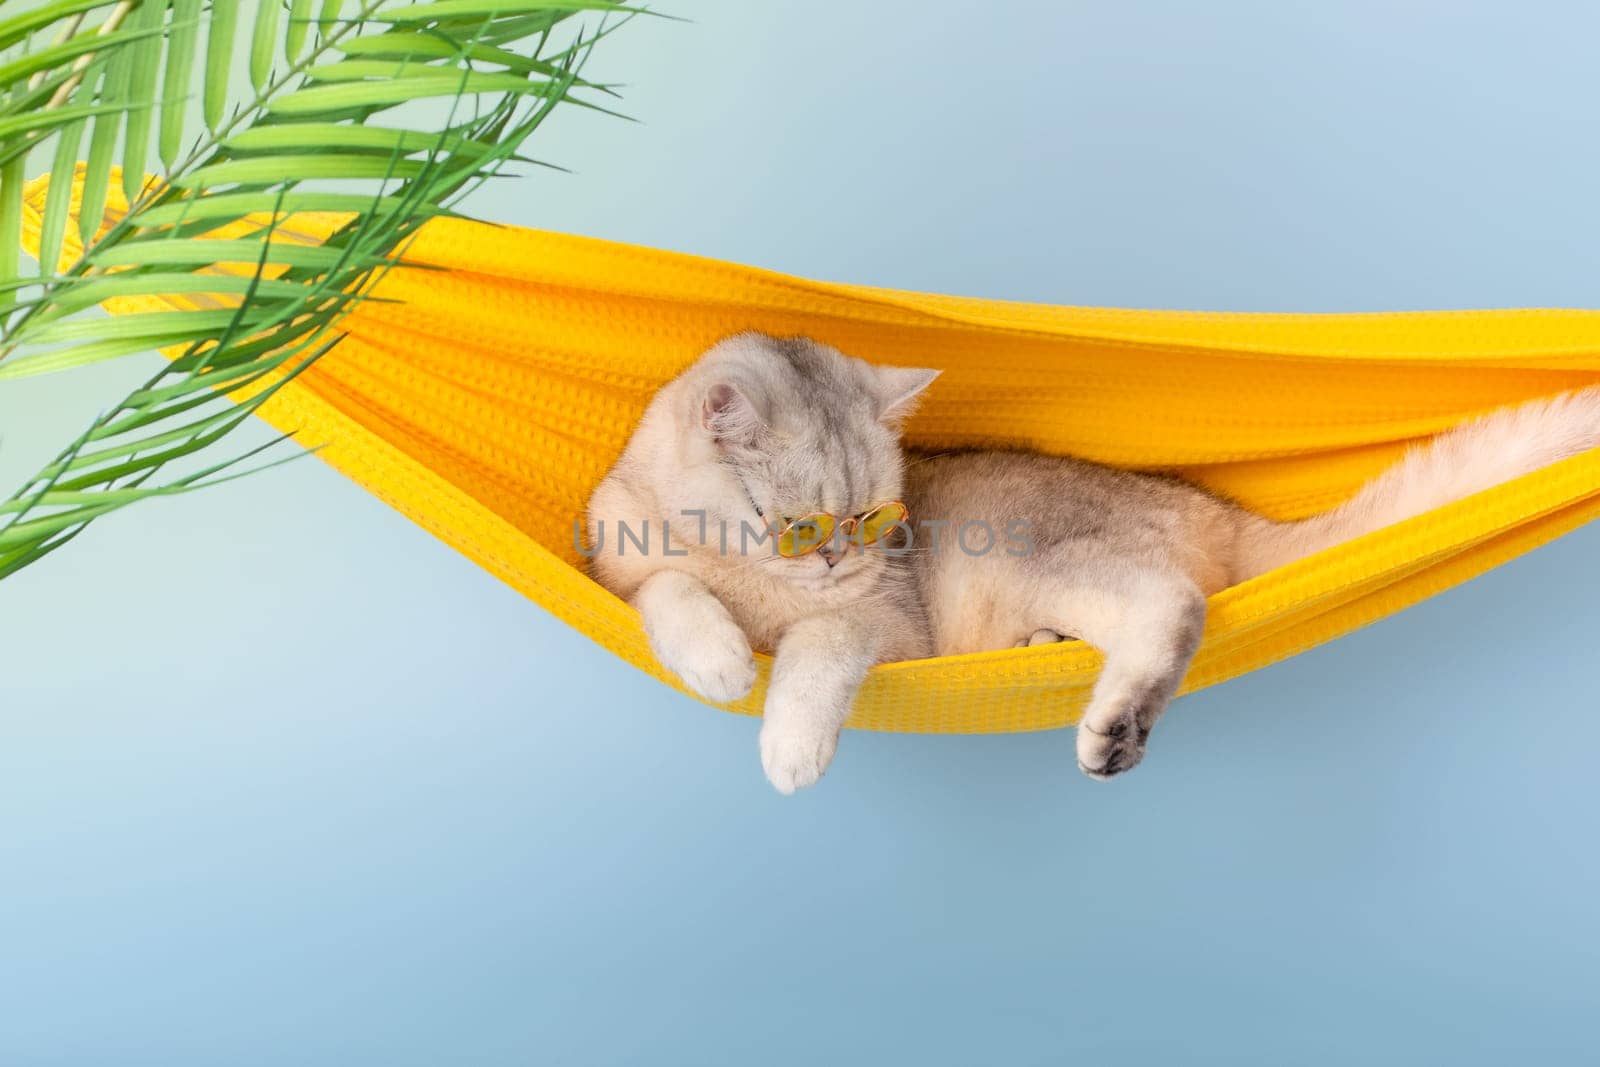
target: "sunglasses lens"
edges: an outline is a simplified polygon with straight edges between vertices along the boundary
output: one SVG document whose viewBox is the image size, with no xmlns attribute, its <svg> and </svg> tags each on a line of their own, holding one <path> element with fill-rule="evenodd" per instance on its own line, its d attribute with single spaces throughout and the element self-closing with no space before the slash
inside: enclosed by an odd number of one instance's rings
<svg viewBox="0 0 1600 1067">
<path fill-rule="evenodd" d="M 907 516 L 907 509 L 902 505 L 897 503 L 883 504 L 862 518 L 859 529 L 859 535 L 863 544 L 874 544 L 898 523 L 904 522 Z"/>
<path fill-rule="evenodd" d="M 777 540 L 778 555 L 788 558 L 803 556 L 831 540 L 835 527 L 834 519 L 827 515 L 816 515 L 797 521 L 780 533 Z"/>
</svg>

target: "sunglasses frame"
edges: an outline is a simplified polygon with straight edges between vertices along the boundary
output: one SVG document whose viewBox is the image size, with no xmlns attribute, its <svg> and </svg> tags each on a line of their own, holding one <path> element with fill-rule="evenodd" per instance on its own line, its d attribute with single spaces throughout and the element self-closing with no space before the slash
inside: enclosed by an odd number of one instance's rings
<svg viewBox="0 0 1600 1067">
<path fill-rule="evenodd" d="M 859 515 L 841 518 L 828 512 L 815 512 L 793 520 L 774 534 L 774 548 L 782 558 L 791 559 L 803 558 L 834 540 L 841 529 L 847 538 L 854 540 L 855 531 L 863 527 L 867 520 L 888 508 L 899 508 L 899 516 L 882 527 L 883 533 L 895 525 L 907 523 L 909 516 L 909 508 L 902 500 L 891 500 L 879 504 Z M 790 554 L 784 553 L 780 547 L 784 537 L 801 525 L 822 518 L 828 519 L 834 524 L 828 535 L 806 544 L 800 551 Z M 859 542 L 863 546 L 877 543 L 882 537 L 881 531 L 877 537 Z"/>
</svg>

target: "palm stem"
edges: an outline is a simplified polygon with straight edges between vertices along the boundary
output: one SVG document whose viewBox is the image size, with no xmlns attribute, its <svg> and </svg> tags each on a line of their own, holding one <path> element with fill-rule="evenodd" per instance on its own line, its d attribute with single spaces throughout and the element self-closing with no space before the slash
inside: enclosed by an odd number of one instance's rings
<svg viewBox="0 0 1600 1067">
<path fill-rule="evenodd" d="M 58 88 L 44 108 L 48 110 L 61 106 L 70 96 L 72 92 L 81 82 L 84 71 L 94 59 L 95 53 L 86 53 L 75 61 L 72 68 L 72 76 Z M 97 30 L 97 36 L 105 36 L 115 31 L 133 8 L 138 4 L 139 0 L 122 0 Z"/>
</svg>

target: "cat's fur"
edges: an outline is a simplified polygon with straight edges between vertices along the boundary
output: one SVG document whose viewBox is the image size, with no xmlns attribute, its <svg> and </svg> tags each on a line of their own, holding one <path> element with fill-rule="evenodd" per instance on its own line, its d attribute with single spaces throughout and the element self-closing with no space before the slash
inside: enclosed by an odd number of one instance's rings
<svg viewBox="0 0 1600 1067">
<path fill-rule="evenodd" d="M 813 784 L 827 768 L 857 689 L 872 664 L 1080 637 L 1106 654 L 1105 664 L 1077 733 L 1078 766 L 1091 777 L 1107 778 L 1140 762 L 1150 730 L 1172 698 L 1199 643 L 1209 594 L 1317 551 L 1451 502 L 1600 444 L 1600 386 L 1502 411 L 1434 438 L 1331 512 L 1301 522 L 1275 523 L 1176 479 L 1116 470 L 1073 459 L 1016 452 L 974 452 L 922 457 L 902 450 L 898 426 L 938 372 L 873 366 L 811 340 L 745 333 L 717 344 L 656 396 L 620 459 L 591 497 L 587 526 L 595 578 L 639 608 L 655 654 L 693 690 L 718 703 L 738 699 L 754 684 L 753 647 L 776 655 L 760 736 L 761 762 L 772 784 L 784 793 Z M 778 519 L 823 511 L 846 517 L 893 499 L 907 503 L 914 531 L 939 521 L 947 531 L 937 552 L 920 536 L 914 550 L 898 556 L 840 539 L 829 551 L 786 560 L 739 532 Z M 1027 553 L 957 551 L 953 532 L 973 521 L 999 532 L 1023 522 L 1029 542 Z M 618 522 L 650 529 L 649 551 L 619 550 Z"/>
<path fill-rule="evenodd" d="M 788 560 L 742 536 L 744 526 L 763 529 L 768 519 L 826 511 L 850 516 L 877 502 L 902 498 L 904 469 L 898 423 L 936 372 L 874 367 L 810 342 L 743 334 L 720 343 L 656 395 L 618 462 L 593 493 L 587 514 L 592 570 L 598 581 L 639 608 L 654 654 L 692 689 L 716 703 L 746 695 L 756 678 L 751 648 L 775 653 L 760 739 L 761 763 L 774 786 L 785 793 L 814 783 L 827 767 L 857 689 L 871 665 L 932 654 L 929 632 L 904 559 L 846 544 L 832 568 L 821 552 Z M 620 540 L 619 522 L 651 533 L 649 555 Z"/>
</svg>

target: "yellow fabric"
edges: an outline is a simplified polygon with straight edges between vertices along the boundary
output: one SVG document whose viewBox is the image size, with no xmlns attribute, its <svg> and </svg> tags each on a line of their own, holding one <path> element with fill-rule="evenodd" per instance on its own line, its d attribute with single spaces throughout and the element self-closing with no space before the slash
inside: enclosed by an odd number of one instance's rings
<svg viewBox="0 0 1600 1067">
<path fill-rule="evenodd" d="M 1600 311 L 1550 309 L 1354 315 L 1263 315 L 1059 307 L 931 295 L 802 280 L 744 266 L 574 236 L 440 219 L 423 228 L 405 258 L 443 270 L 396 269 L 377 284 L 374 295 L 343 322 L 346 339 L 263 408 L 266 418 L 397 509 L 629 663 L 675 686 L 652 658 L 634 610 L 586 578 L 573 544 L 573 523 L 654 391 L 717 339 L 740 329 L 809 334 L 869 361 L 945 369 L 908 431 L 917 447 L 1010 446 L 1071 454 L 1118 465 L 1177 471 L 1274 517 L 1301 516 L 1335 504 L 1412 442 L 1497 406 L 1600 381 Z M 1184 687 L 1188 692 L 1276 661 L 1407 607 L 1569 531 L 1600 512 L 1600 449 L 1240 585 L 1212 598 L 1206 638 Z M 1074 723 L 1095 676 L 1100 657 L 1079 643 L 887 665 L 872 671 L 850 724 L 873 730 L 999 733 Z M 188 298 L 113 301 L 110 311 L 123 314 L 196 305 Z M 45 179 L 27 189 L 26 240 L 36 247 Z M 759 714 L 769 661 L 762 657 L 761 682 L 731 710 Z M 334 220 L 302 216 L 291 227 L 314 241 Z M 111 212 L 124 210 L 113 180 Z"/>
</svg>

